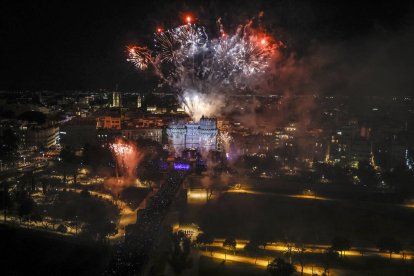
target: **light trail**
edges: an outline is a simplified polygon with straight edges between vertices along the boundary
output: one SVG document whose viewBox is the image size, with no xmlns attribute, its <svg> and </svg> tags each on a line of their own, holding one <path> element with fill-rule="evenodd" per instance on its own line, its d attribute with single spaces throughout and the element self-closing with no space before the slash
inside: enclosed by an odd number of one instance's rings
<svg viewBox="0 0 414 276">
<path fill-rule="evenodd" d="M 137 220 L 137 211 L 141 206 L 143 202 L 141 202 L 140 206 L 135 210 L 129 207 L 127 203 L 121 200 L 115 200 L 112 195 L 99 192 L 95 191 L 89 191 L 92 196 L 96 196 L 111 202 L 117 206 L 120 210 L 120 217 L 117 223 L 117 233 L 109 237 L 109 240 L 115 242 L 123 239 L 125 235 L 125 230 L 126 226 L 131 224 L 135 224 Z M 70 188 L 65 190 L 69 191 L 79 193 L 83 191 L 82 189 L 76 189 Z"/>
<path fill-rule="evenodd" d="M 312 195 L 308 195 L 292 194 L 294 195 L 269 192 L 261 192 L 252 190 L 244 189 L 229 189 L 229 190 L 225 192 L 229 193 L 233 193 L 246 194 L 256 195 L 271 196 L 284 197 L 302 199 L 320 200 L 327 201 L 335 201 L 335 199 L 320 196 Z"/>
<path fill-rule="evenodd" d="M 268 196 L 283 197 L 299 199 L 317 200 L 324 201 L 346 202 L 350 201 L 345 199 L 332 198 L 314 195 L 292 194 L 286 194 L 270 192 L 263 192 L 257 191 L 250 189 L 230 189 L 224 192 L 226 193 L 245 194 L 255 195 L 262 196 Z M 367 202 L 370 204 L 380 205 L 385 206 L 389 206 L 406 208 L 413 209 L 414 207 L 414 203 L 412 204 L 399 204 L 385 203 Z"/>
<path fill-rule="evenodd" d="M 377 256 L 385 258 L 389 258 L 389 252 L 380 252 L 377 248 L 367 247 L 354 247 L 349 250 L 343 251 L 344 256 L 359 257 L 370 257 Z M 304 247 L 306 253 L 318 254 L 322 254 L 331 248 L 331 245 L 321 244 L 304 244 L 303 247 L 297 247 L 295 246 L 291 247 L 291 252 L 298 252 Z M 282 242 L 269 242 L 266 247 L 260 246 L 259 248 L 266 251 L 286 252 L 290 249 Z M 392 259 L 403 259 L 407 260 L 414 259 L 414 251 L 405 250 L 400 253 L 392 253 Z M 220 248 L 224 249 L 223 244 L 225 239 L 220 238 L 216 239 L 215 238 L 213 243 L 207 246 L 214 248 Z M 245 246 L 249 243 L 249 240 L 236 239 L 236 250 L 243 250 Z"/>
<path fill-rule="evenodd" d="M 199 253 L 203 256 L 222 260 L 244 263 L 257 266 L 262 268 L 266 268 L 268 265 L 270 260 L 269 259 L 255 258 L 245 256 L 235 255 L 231 254 L 233 253 L 224 254 L 226 253 L 216 252 L 207 252 L 203 251 Z M 304 273 L 313 275 L 311 274 L 317 273 L 318 275 L 323 273 L 324 272 L 323 268 L 315 266 L 304 266 L 303 271 Z M 296 270 L 297 271 L 301 271 L 301 267 L 298 265 L 294 265 Z M 332 273 L 329 275 L 333 275 Z"/>
</svg>

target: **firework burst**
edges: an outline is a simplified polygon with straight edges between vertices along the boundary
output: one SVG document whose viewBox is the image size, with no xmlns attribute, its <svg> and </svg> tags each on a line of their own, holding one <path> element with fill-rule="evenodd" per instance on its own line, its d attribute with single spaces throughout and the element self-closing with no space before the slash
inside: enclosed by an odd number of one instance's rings
<svg viewBox="0 0 414 276">
<path fill-rule="evenodd" d="M 117 164 L 117 175 L 119 171 L 122 175 L 126 179 L 135 177 L 135 171 L 139 162 L 142 158 L 142 154 L 138 150 L 136 146 L 132 143 L 121 139 L 117 139 L 114 143 L 109 146 L 116 160 Z"/>
<path fill-rule="evenodd" d="M 217 112 L 217 103 L 214 99 L 216 94 L 224 94 L 247 87 L 253 81 L 251 77 L 268 72 L 269 63 L 276 51 L 281 45 L 269 36 L 252 28 L 252 21 L 245 25 L 238 27 L 235 33 L 231 35 L 226 33 L 219 18 L 218 22 L 219 30 L 219 38 L 209 39 L 204 27 L 192 24 L 190 19 L 187 24 L 171 29 L 163 31 L 160 29 L 155 33 L 154 40 L 155 45 L 154 50 L 139 46 L 129 47 L 128 61 L 132 62 L 139 70 L 146 70 L 149 66 L 153 67 L 164 83 L 176 89 L 178 94 L 178 99 L 182 106 L 193 119 L 197 120 L 203 115 L 209 116 Z"/>
<path fill-rule="evenodd" d="M 220 131 L 219 136 L 219 140 L 222 145 L 224 150 L 228 153 L 230 148 L 230 144 L 233 140 L 232 136 L 226 131 Z"/>
</svg>

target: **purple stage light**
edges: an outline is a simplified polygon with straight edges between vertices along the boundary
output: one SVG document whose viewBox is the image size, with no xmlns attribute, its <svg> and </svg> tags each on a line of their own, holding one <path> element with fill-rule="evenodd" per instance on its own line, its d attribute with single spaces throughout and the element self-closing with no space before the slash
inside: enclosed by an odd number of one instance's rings
<svg viewBox="0 0 414 276">
<path fill-rule="evenodd" d="M 174 163 L 174 169 L 177 170 L 188 170 L 190 169 L 190 165 L 185 163 Z"/>
</svg>

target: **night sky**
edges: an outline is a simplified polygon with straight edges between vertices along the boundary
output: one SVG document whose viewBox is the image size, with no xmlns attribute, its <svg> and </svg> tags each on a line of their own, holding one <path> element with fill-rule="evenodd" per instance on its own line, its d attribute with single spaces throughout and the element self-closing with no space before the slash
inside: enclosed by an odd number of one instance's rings
<svg viewBox="0 0 414 276">
<path fill-rule="evenodd" d="M 414 94 L 414 82 L 412 76 L 414 60 L 413 9 L 409 2 L 391 1 L 354 1 L 251 1 L 70 1 L 26 1 L 2 0 L 0 6 L 0 57 L 1 63 L 0 90 L 26 90 L 115 89 L 116 85 L 123 90 L 148 89 L 154 82 L 154 77 L 149 73 L 140 73 L 125 61 L 125 49 L 127 45 L 135 43 L 147 44 L 151 42 L 153 30 L 158 26 L 171 27 L 179 25 L 184 14 L 191 12 L 197 17 L 199 23 L 206 25 L 214 35 L 215 18 L 221 17 L 225 25 L 231 28 L 264 11 L 263 25 L 274 35 L 283 40 L 298 63 L 309 72 L 306 77 L 319 84 L 318 89 L 327 93 L 364 92 L 371 94 Z"/>
</svg>

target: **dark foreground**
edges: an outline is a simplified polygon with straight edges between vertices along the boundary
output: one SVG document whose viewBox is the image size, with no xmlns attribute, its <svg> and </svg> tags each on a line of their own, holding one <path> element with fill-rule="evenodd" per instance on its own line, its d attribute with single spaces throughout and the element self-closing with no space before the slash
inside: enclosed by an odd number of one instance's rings
<svg viewBox="0 0 414 276">
<path fill-rule="evenodd" d="M 1 275 L 102 275 L 108 260 L 109 252 L 106 246 L 70 237 L 66 237 L 53 234 L 30 230 L 13 228 L 8 226 L 0 225 L 0 242 L 3 253 L 0 259 Z"/>
</svg>

